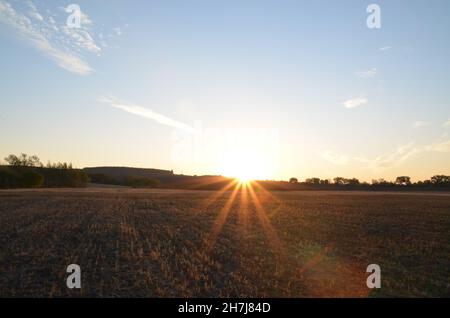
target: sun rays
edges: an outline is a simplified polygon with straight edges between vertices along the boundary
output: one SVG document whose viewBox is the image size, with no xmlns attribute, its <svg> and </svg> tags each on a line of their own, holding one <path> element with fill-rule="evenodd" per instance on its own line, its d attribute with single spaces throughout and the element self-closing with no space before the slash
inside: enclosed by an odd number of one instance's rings
<svg viewBox="0 0 450 318">
<path fill-rule="evenodd" d="M 222 189 L 216 192 L 207 199 L 203 208 L 209 207 L 216 202 L 222 199 L 222 197 L 226 197 L 225 203 L 213 223 L 206 241 L 206 250 L 209 251 L 213 248 L 229 216 L 232 209 L 236 204 L 238 223 L 238 229 L 244 238 L 247 234 L 249 225 L 250 213 L 254 209 L 257 221 L 269 243 L 273 253 L 276 257 L 280 261 L 285 255 L 283 246 L 275 230 L 271 224 L 269 217 L 261 202 L 260 196 L 264 196 L 277 203 L 278 199 L 273 194 L 259 186 L 255 181 L 245 180 L 239 178 L 232 181 Z M 228 197 L 225 196 L 229 193 Z M 255 185 L 257 190 L 255 191 Z"/>
<path fill-rule="evenodd" d="M 227 219 L 228 215 L 235 200 L 237 194 L 239 190 L 243 183 L 237 183 L 224 206 L 221 210 L 213 225 L 210 233 L 208 238 L 206 247 L 208 251 L 213 247 L 217 238 L 223 227 L 223 226 Z"/>
<path fill-rule="evenodd" d="M 342 291 L 342 295 L 347 295 L 361 297 L 367 296 L 369 292 L 363 283 L 365 272 L 360 270 L 363 266 L 345 258 L 339 257 L 335 254 L 334 241 L 324 245 L 318 244 L 316 250 L 309 254 L 310 246 L 316 246 L 310 242 L 306 242 L 300 253 L 300 257 L 289 248 L 289 242 L 283 241 L 280 237 L 274 222 L 275 216 L 286 208 L 285 202 L 279 197 L 255 181 L 245 181 L 238 179 L 233 179 L 220 190 L 215 192 L 207 198 L 203 205 L 204 209 L 219 210 L 201 247 L 208 253 L 214 253 L 215 246 L 221 244 L 231 244 L 228 248 L 233 249 L 236 242 L 239 247 L 236 251 L 244 252 L 247 247 L 245 240 L 254 240 L 256 235 L 262 244 L 267 244 L 267 248 L 263 251 L 273 259 L 273 276 L 282 279 L 286 277 L 292 277 L 286 280 L 288 288 L 293 288 L 294 284 L 301 286 L 310 282 L 314 282 L 318 285 L 313 287 L 307 285 L 311 293 L 320 296 L 329 295 L 331 286 L 318 284 L 324 280 L 327 280 L 341 284 L 347 283 L 353 287 L 351 289 Z M 230 241 L 230 231 L 236 231 L 236 241 Z M 222 235 L 226 240 L 220 242 Z M 239 240 L 244 240 L 241 247 Z"/>
</svg>

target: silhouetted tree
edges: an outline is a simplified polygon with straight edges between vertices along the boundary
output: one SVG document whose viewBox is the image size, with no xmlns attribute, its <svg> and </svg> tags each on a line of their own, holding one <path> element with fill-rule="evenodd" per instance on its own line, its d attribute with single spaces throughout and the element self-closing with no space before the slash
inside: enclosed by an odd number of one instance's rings
<svg viewBox="0 0 450 318">
<path fill-rule="evenodd" d="M 36 155 L 30 156 L 24 153 L 22 153 L 18 156 L 11 154 L 5 158 L 5 161 L 7 161 L 9 165 L 13 166 L 32 167 L 38 167 L 42 166 L 42 165 L 39 159 Z"/>
<path fill-rule="evenodd" d="M 372 181 L 372 185 L 387 185 L 388 183 L 385 179 L 381 178 L 379 179 L 373 179 Z"/>
<path fill-rule="evenodd" d="M 336 177 L 333 179 L 334 183 L 335 184 L 340 185 L 344 185 L 345 183 L 345 178 L 341 177 Z"/>
<path fill-rule="evenodd" d="M 345 183 L 351 185 L 359 185 L 360 183 L 358 179 L 356 178 L 353 178 L 349 179 L 345 179 Z"/>
<path fill-rule="evenodd" d="M 298 183 L 298 179 L 294 177 L 293 177 L 289 179 L 289 183 L 293 183 L 294 184 Z"/>
<path fill-rule="evenodd" d="M 399 185 L 403 185 L 403 186 L 407 185 L 411 185 L 411 181 L 410 177 L 406 176 L 400 176 L 396 178 L 395 184 Z"/>
<path fill-rule="evenodd" d="M 437 185 L 450 184 L 450 176 L 442 175 L 436 175 L 432 177 L 431 178 L 430 182 Z"/>
<path fill-rule="evenodd" d="M 307 178 L 305 181 L 306 184 L 320 184 L 320 179 L 318 178 Z"/>
<path fill-rule="evenodd" d="M 47 164 L 46 163 L 46 168 L 63 169 L 73 169 L 72 164 L 73 163 L 59 162 L 55 163 L 51 163 L 49 160 Z"/>
</svg>

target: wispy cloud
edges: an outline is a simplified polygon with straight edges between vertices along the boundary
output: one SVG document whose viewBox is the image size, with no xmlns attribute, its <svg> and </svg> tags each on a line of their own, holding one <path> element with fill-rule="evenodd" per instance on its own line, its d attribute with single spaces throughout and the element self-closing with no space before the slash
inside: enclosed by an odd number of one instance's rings
<svg viewBox="0 0 450 318">
<path fill-rule="evenodd" d="M 37 8 L 32 1 L 28 1 L 26 2 L 29 8 L 28 13 L 29 16 L 39 21 L 44 21 L 44 19 L 40 13 L 39 13 Z"/>
<path fill-rule="evenodd" d="M 412 126 L 417 129 L 418 128 L 424 127 L 429 125 L 430 123 L 430 122 L 418 120 L 418 121 L 413 122 Z"/>
<path fill-rule="evenodd" d="M 355 76 L 356 74 L 358 77 L 366 79 L 367 78 L 372 78 L 376 76 L 378 71 L 377 70 L 376 68 L 372 68 L 367 70 L 355 72 Z"/>
<path fill-rule="evenodd" d="M 380 47 L 379 50 L 382 51 L 386 51 L 391 49 L 391 46 L 383 46 L 385 47 Z"/>
<path fill-rule="evenodd" d="M 450 119 L 446 121 L 443 125 L 443 127 L 450 127 Z"/>
<path fill-rule="evenodd" d="M 30 0 L 26 1 L 25 5 L 18 8 L 13 7 L 10 3 L 0 0 L 0 21 L 15 30 L 19 36 L 56 63 L 60 67 L 70 72 L 82 75 L 87 75 L 93 72 L 93 68 L 85 61 L 81 55 L 82 51 L 99 54 L 102 49 L 97 45 L 89 29 L 92 24 L 92 22 L 84 12 L 81 17 L 82 22 L 80 28 L 69 28 L 63 24 L 58 25 L 54 16 L 49 9 L 43 10 L 48 14 L 44 17 L 34 3 Z"/>
<path fill-rule="evenodd" d="M 413 142 L 403 145 L 399 146 L 394 152 L 378 156 L 373 159 L 366 159 L 365 163 L 369 166 L 368 167 L 376 170 L 381 169 L 389 168 L 401 165 L 401 164 L 414 155 L 422 151 L 423 150 L 416 146 Z M 364 162 L 364 160 L 361 161 Z"/>
<path fill-rule="evenodd" d="M 72 28 L 65 25 L 61 29 L 62 31 L 67 37 L 72 39 L 74 44 L 79 48 L 93 53 L 100 54 L 102 50 L 96 43 L 91 34 L 91 28 L 93 23 L 89 16 L 85 12 L 81 11 L 80 24 L 80 28 Z M 66 7 L 65 10 L 66 13 L 72 13 Z"/>
<path fill-rule="evenodd" d="M 350 99 L 343 102 L 344 107 L 349 108 L 353 108 L 358 107 L 362 105 L 367 104 L 367 99 L 362 97 L 357 97 L 359 98 Z"/>
<path fill-rule="evenodd" d="M 430 144 L 422 145 L 417 145 L 413 142 L 402 145 L 398 147 L 392 152 L 385 154 L 379 155 L 373 158 L 369 158 L 362 156 L 351 156 L 342 154 L 338 154 L 330 150 L 321 153 L 321 157 L 326 160 L 336 165 L 361 164 L 365 167 L 377 171 L 387 169 L 399 166 L 412 157 L 420 153 L 427 152 L 431 152 L 450 153 L 450 140 L 438 140 Z"/>
<path fill-rule="evenodd" d="M 341 155 L 334 152 L 330 150 L 326 150 L 322 152 L 321 156 L 326 160 L 334 164 L 339 165 L 344 165 L 348 163 L 349 161 L 349 157 L 345 155 Z"/>
<path fill-rule="evenodd" d="M 430 151 L 441 152 L 446 153 L 450 152 L 450 140 L 446 140 L 448 141 L 439 141 L 426 146 L 425 145 L 425 150 Z"/>
<path fill-rule="evenodd" d="M 143 117 L 149 119 L 153 120 L 161 124 L 183 130 L 190 133 L 197 133 L 197 130 L 190 126 L 184 123 L 177 121 L 166 116 L 156 112 L 152 110 L 139 105 L 134 104 L 130 102 L 121 100 L 113 96 L 99 96 L 97 99 L 98 102 L 105 103 L 112 107 L 123 110 L 123 111 Z"/>
</svg>

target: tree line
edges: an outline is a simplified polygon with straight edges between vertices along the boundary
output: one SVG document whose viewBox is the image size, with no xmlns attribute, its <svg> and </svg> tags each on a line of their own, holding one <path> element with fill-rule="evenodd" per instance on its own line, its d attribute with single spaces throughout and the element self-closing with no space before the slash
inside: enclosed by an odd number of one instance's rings
<svg viewBox="0 0 450 318">
<path fill-rule="evenodd" d="M 60 162 L 56 163 L 49 162 L 44 166 L 36 155 L 30 156 L 23 153 L 17 156 L 12 154 L 4 159 L 9 164 L 6 166 L 0 166 L 0 188 L 25 188 L 48 187 L 84 187 L 90 180 L 88 175 L 82 169 L 74 169 L 71 163 Z"/>
<path fill-rule="evenodd" d="M 335 187 L 360 187 L 383 188 L 403 187 L 410 188 L 450 188 L 450 176 L 444 175 L 435 175 L 429 179 L 421 181 L 412 182 L 410 176 L 399 176 L 393 181 L 387 181 L 384 179 L 373 179 L 371 183 L 365 182 L 361 182 L 356 178 L 352 178 L 336 177 L 331 180 L 330 179 L 310 178 L 305 179 L 304 182 L 299 182 L 297 178 L 294 177 L 290 178 L 289 183 L 293 184 L 314 185 L 331 185 Z"/>
<path fill-rule="evenodd" d="M 46 165 L 42 164 L 39 158 L 35 155 L 30 156 L 24 153 L 17 155 L 12 154 L 3 159 L 9 164 L 4 166 L 0 165 L 0 188 L 26 188 L 49 187 L 83 187 L 90 182 L 105 184 L 118 185 L 145 188 L 149 188 L 158 187 L 160 184 L 159 180 L 145 177 L 127 176 L 123 178 L 114 178 L 105 174 L 88 174 L 82 169 L 74 169 L 71 163 L 61 162 L 53 163 L 49 161 Z"/>
</svg>

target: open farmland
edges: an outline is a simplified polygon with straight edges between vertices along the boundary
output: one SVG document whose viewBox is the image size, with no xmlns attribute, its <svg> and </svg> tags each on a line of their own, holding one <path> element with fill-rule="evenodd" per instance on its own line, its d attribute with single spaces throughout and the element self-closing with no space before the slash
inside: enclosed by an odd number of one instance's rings
<svg viewBox="0 0 450 318">
<path fill-rule="evenodd" d="M 265 297 L 353 296 L 358 297 L 409 296 L 450 296 L 450 194 L 434 194 L 347 192 L 302 192 L 230 191 L 226 192 L 116 189 L 48 190 L 0 190 L 0 296 L 5 297 L 132 297 Z M 66 267 L 73 262 L 81 266 L 82 288 L 71 290 L 66 287 Z M 381 265 L 382 287 L 373 291 L 366 286 L 366 266 L 373 263 Z"/>
</svg>

